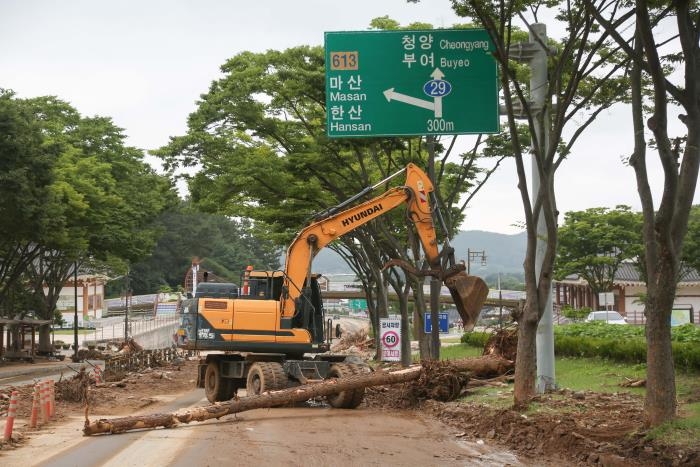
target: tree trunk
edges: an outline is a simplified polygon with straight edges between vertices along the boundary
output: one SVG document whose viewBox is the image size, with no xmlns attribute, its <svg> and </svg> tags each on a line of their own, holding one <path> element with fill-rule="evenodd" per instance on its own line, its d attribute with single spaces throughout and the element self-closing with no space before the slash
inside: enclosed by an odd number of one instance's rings
<svg viewBox="0 0 700 467">
<path fill-rule="evenodd" d="M 423 380 L 427 382 L 433 380 L 430 376 L 431 367 L 413 366 L 408 368 L 389 372 L 380 371 L 328 380 L 319 383 L 304 385 L 292 388 L 239 398 L 224 402 L 206 406 L 193 408 L 186 411 L 168 414 L 155 414 L 108 419 L 102 419 L 92 422 L 86 419 L 83 433 L 87 436 L 96 434 L 117 433 L 138 429 L 162 427 L 173 427 L 181 423 L 206 420 L 249 410 L 279 406 L 304 401 L 309 399 L 372 386 L 396 384 L 415 380 L 427 375 Z M 490 376 L 503 374 L 513 367 L 513 362 L 494 356 L 449 361 L 444 364 L 454 372 L 468 371 L 474 374 Z"/>
<path fill-rule="evenodd" d="M 676 284 L 672 266 L 667 264 L 658 268 L 656 287 L 651 287 L 645 310 L 646 318 L 647 364 L 647 386 L 645 401 L 645 413 L 647 425 L 657 426 L 674 418 L 676 414 L 676 396 L 675 373 L 671 342 L 671 312 L 674 300 Z M 660 261 L 664 261 L 665 256 L 660 255 Z"/>
<path fill-rule="evenodd" d="M 515 368 L 514 395 L 514 407 L 517 409 L 524 409 L 528 406 L 530 399 L 534 396 L 536 384 L 536 335 L 538 323 L 538 315 L 536 309 L 531 309 L 537 305 L 529 299 L 518 324 L 517 362 Z"/>
<path fill-rule="evenodd" d="M 39 326 L 38 331 L 38 336 L 39 340 L 38 345 L 38 352 L 50 352 L 54 350 L 52 346 L 51 339 L 51 330 L 49 325 L 42 325 L 44 326 Z"/>
</svg>

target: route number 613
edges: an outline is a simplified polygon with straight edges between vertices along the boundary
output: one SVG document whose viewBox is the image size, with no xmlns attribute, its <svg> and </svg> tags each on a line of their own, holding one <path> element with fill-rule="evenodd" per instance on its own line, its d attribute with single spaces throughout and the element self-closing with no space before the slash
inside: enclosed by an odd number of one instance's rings
<svg viewBox="0 0 700 467">
<path fill-rule="evenodd" d="M 330 52 L 331 64 L 331 70 L 358 70 L 359 61 L 358 58 L 358 51 L 343 51 L 341 52 Z"/>
</svg>

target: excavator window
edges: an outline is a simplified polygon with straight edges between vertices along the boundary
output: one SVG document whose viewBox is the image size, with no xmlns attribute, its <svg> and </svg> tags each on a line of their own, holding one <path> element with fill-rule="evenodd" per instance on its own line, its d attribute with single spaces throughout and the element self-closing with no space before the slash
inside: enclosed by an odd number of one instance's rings
<svg viewBox="0 0 700 467">
<path fill-rule="evenodd" d="M 245 298 L 250 299 L 279 300 L 281 295 L 284 276 L 277 271 L 252 271 L 245 281 L 247 281 L 248 295 L 244 295 Z"/>
</svg>

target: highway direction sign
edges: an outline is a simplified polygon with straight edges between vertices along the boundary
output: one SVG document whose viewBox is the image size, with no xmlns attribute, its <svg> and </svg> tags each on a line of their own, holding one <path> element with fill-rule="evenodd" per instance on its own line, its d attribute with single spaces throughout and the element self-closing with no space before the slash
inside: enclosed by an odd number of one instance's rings
<svg viewBox="0 0 700 467">
<path fill-rule="evenodd" d="M 492 133 L 499 132 L 497 64 L 493 56 L 494 47 L 486 31 L 478 29 L 451 29 L 447 30 L 415 30 L 347 32 L 325 32 L 327 134 L 331 137 L 358 137 Z"/>
</svg>

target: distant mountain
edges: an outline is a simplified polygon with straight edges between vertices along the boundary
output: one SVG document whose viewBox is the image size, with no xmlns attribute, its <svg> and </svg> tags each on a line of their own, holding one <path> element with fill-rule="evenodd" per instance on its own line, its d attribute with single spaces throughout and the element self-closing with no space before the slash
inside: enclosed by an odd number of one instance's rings
<svg viewBox="0 0 700 467">
<path fill-rule="evenodd" d="M 475 251 L 485 251 L 486 259 L 486 265 L 482 266 L 480 260 L 474 261 L 470 264 L 470 273 L 484 277 L 498 273 L 522 273 L 526 246 L 526 232 L 511 235 L 475 230 L 461 232 L 450 242 L 454 248 L 457 261 L 464 260 L 466 263 L 468 250 Z M 315 257 L 312 271 L 323 274 L 334 274 L 351 273 L 350 269 L 336 253 L 329 249 L 324 249 Z"/>
</svg>

